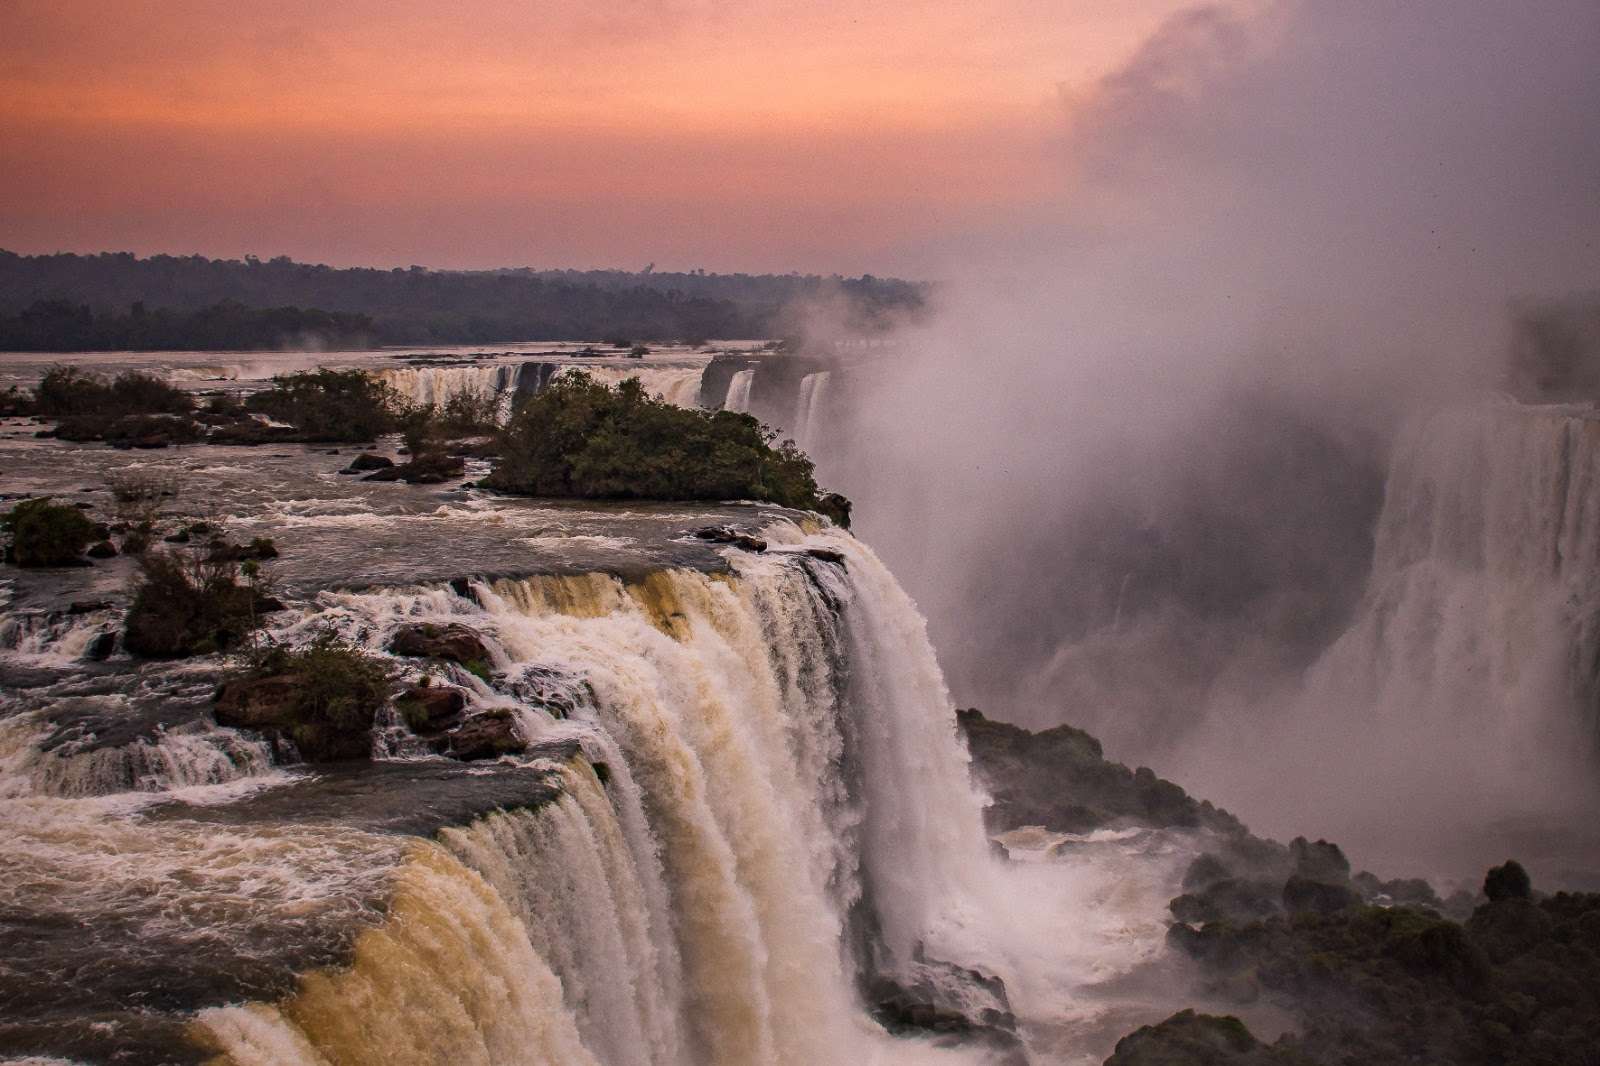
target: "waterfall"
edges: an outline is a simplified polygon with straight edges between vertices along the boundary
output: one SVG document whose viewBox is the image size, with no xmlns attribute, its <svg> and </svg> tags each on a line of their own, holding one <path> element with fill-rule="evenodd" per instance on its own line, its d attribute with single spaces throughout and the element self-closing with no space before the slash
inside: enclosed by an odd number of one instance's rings
<svg viewBox="0 0 1600 1066">
<path fill-rule="evenodd" d="M 597 382 L 613 387 L 630 378 L 638 378 L 647 394 L 681 407 L 698 407 L 702 369 L 698 367 L 614 366 L 575 365 L 567 368 L 568 372 L 584 372 Z"/>
<path fill-rule="evenodd" d="M 793 430 L 797 446 L 808 453 L 814 451 L 819 442 L 818 414 L 822 411 L 831 375 L 831 371 L 819 371 L 805 376 L 801 382 Z"/>
<path fill-rule="evenodd" d="M 729 381 L 728 390 L 722 409 L 739 413 L 749 413 L 750 396 L 755 374 L 755 368 L 746 368 L 735 373 Z"/>
<path fill-rule="evenodd" d="M 1523 817 L 1550 819 L 1593 795 L 1600 660 L 1600 424 L 1592 411 L 1501 402 L 1437 411 L 1406 424 L 1394 445 L 1368 582 L 1353 622 L 1309 670 L 1278 716 L 1250 726 L 1261 749 L 1276 752 L 1256 776 L 1231 767 L 1221 783 L 1200 785 L 1229 804 L 1238 796 L 1254 824 L 1280 833 L 1291 824 L 1354 844 L 1388 848 L 1395 869 L 1415 870 L 1430 860 L 1440 874 L 1503 857 L 1490 828 Z M 1421 857 L 1421 849 L 1451 841 L 1481 840 L 1485 855 Z M 1297 788 L 1285 794 L 1279 777 L 1285 764 L 1294 766 Z M 1401 806 L 1410 813 L 1403 826 L 1391 816 Z M 1232 749 L 1243 740 L 1232 734 L 1223 741 Z"/>
<path fill-rule="evenodd" d="M 561 983 L 535 952 L 523 927 L 497 891 L 436 844 L 420 844 L 399 872 L 386 923 L 361 935 L 349 968 L 306 975 L 297 994 L 279 1006 L 254 1005 L 208 1009 L 196 1019 L 197 1036 L 238 1066 L 431 1066 L 442 1063 L 482 1066 L 524 1063 L 534 1066 L 601 1066 L 583 1045 L 571 1014 L 563 1008 Z"/>
<path fill-rule="evenodd" d="M 428 840 L 351 831 L 351 855 L 387 855 L 360 867 L 362 893 L 383 893 L 381 908 L 350 898 L 339 903 L 362 917 L 342 961 L 301 972 L 290 995 L 200 1010 L 188 1033 L 230 1063 L 317 1066 L 454 1062 L 661 1066 L 796 1066 L 818 1062 L 901 1064 L 989 1062 L 989 1051 L 888 1035 L 869 1018 L 859 992 L 867 976 L 914 973 L 925 957 L 993 967 L 974 931 L 994 872 L 950 703 L 916 608 L 868 548 L 832 527 L 777 521 L 764 530 L 768 552 L 727 551 L 727 572 L 667 570 L 628 580 L 600 573 L 475 581 L 467 589 L 421 588 L 324 592 L 304 614 L 279 621 L 273 637 L 292 643 L 327 628 L 379 655 L 402 624 L 455 623 L 473 626 L 491 652 L 493 683 L 442 663 L 426 668 L 466 690 L 470 708 L 509 708 L 531 749 L 521 762 L 559 787 L 553 798 L 448 825 Z M 5 721 L 0 746 L 8 781 L 32 782 L 40 727 L 23 717 Z M 194 735 L 165 735 L 153 747 L 169 754 L 199 744 L 264 780 L 270 772 L 227 744 L 251 742 L 234 731 L 196 728 Z M 79 832 L 137 834 L 115 803 L 65 817 Z M 105 786 L 176 789 L 189 778 L 172 770 L 143 784 Z M 289 847 L 312 827 L 277 824 L 272 846 Z M 191 828 L 162 828 L 162 861 Z M 28 784 L 18 785 L 28 804 L 101 802 L 47 799 Z M 380 751 L 421 752 L 401 739 Z M 229 829 L 238 840 L 267 829 Z"/>
<path fill-rule="evenodd" d="M 421 406 L 431 405 L 442 406 L 455 396 L 470 395 L 502 397 L 516 386 L 520 368 L 517 364 L 488 365 L 471 365 L 399 367 L 384 368 L 371 372 L 373 377 L 392 388 L 410 403 Z"/>
</svg>

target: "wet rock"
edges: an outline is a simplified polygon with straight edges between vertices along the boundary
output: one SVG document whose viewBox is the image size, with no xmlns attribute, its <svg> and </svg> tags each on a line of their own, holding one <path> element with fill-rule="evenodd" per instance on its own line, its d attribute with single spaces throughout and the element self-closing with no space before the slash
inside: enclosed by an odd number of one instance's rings
<svg viewBox="0 0 1600 1066">
<path fill-rule="evenodd" d="M 767 542 L 759 538 L 738 532 L 726 526 L 709 526 L 696 531 L 694 535 L 700 539 L 714 543 L 725 544 L 758 553 L 767 551 Z"/>
<path fill-rule="evenodd" d="M 89 547 L 86 553 L 90 558 L 102 559 L 114 557 L 118 554 L 115 545 L 107 538 Z"/>
<path fill-rule="evenodd" d="M 1115 823 L 1133 823 L 1153 827 L 1208 828 L 1230 839 L 1246 837 L 1244 827 L 1228 813 L 1188 796 L 1183 789 L 1142 767 L 1138 772 L 1104 758 L 1100 743 L 1088 733 L 1065 725 L 1035 733 L 987 718 L 975 709 L 958 711 L 957 718 L 972 757 L 972 772 L 994 801 L 985 812 L 985 823 L 993 834 L 1033 824 L 1055 832 L 1084 833 Z"/>
<path fill-rule="evenodd" d="M 1275 1066 L 1280 1063 L 1286 1066 L 1303 1061 L 1298 1057 L 1261 1044 L 1237 1017 L 1202 1014 L 1186 1009 L 1153 1026 L 1144 1026 L 1120 1040 L 1105 1066 Z"/>
<path fill-rule="evenodd" d="M 843 553 L 830 549 L 808 548 L 805 553 L 812 558 L 825 562 L 842 566 L 845 565 L 845 557 Z"/>
<path fill-rule="evenodd" d="M 828 518 L 838 527 L 848 530 L 851 524 L 851 515 L 853 506 L 850 500 L 838 493 L 824 493 L 818 499 L 816 511 Z"/>
<path fill-rule="evenodd" d="M 115 630 L 105 630 L 96 635 L 87 645 L 84 652 L 83 658 L 90 661 L 102 661 L 110 657 L 115 650 L 117 634 Z"/>
<path fill-rule="evenodd" d="M 465 625 L 450 623 L 445 625 L 421 624 L 409 625 L 398 630 L 391 639 L 389 649 L 392 654 L 409 657 L 440 659 L 458 663 L 469 667 L 473 664 L 486 665 L 492 657 L 479 634 Z"/>
<path fill-rule="evenodd" d="M 521 753 L 527 746 L 518 733 L 514 714 L 509 708 L 490 708 L 466 717 L 460 726 L 448 732 L 444 752 L 454 758 L 466 761 L 497 758 L 503 755 Z"/>
<path fill-rule="evenodd" d="M 353 458 L 347 466 L 340 473 L 353 474 L 388 469 L 394 467 L 393 461 L 386 457 L 370 452 L 362 452 Z"/>
<path fill-rule="evenodd" d="M 864 992 L 872 1017 L 889 1032 L 899 1034 L 922 1032 L 957 1037 L 962 1044 L 983 1044 L 1006 1053 L 1005 1063 L 1027 1063 L 1003 982 L 998 976 L 919 955 L 904 972 L 876 975 L 865 982 Z"/>
<path fill-rule="evenodd" d="M 208 551 L 208 558 L 212 561 L 230 561 L 237 562 L 249 560 L 262 561 L 277 558 L 280 554 L 271 538 L 259 537 L 254 539 L 247 545 L 240 545 L 221 540 L 213 541 Z"/>
<path fill-rule="evenodd" d="M 163 538 L 164 542 L 178 544 L 188 544 L 192 538 L 187 528 L 178 530 L 178 531 Z"/>
<path fill-rule="evenodd" d="M 467 701 L 465 691 L 451 686 L 429 684 L 414 686 L 404 691 L 396 700 L 396 707 L 409 728 L 419 736 L 441 733 L 460 724 Z"/>
<path fill-rule="evenodd" d="M 111 600 L 79 600 L 70 602 L 67 614 L 76 616 L 109 609 L 114 606 Z"/>
</svg>

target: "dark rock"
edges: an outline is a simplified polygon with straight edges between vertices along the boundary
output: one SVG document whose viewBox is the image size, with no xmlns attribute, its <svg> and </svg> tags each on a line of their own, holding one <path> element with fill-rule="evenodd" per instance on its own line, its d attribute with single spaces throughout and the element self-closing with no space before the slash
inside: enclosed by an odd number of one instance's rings
<svg viewBox="0 0 1600 1066">
<path fill-rule="evenodd" d="M 412 686 L 397 698 L 396 707 L 409 728 L 420 736 L 440 733 L 460 724 L 462 713 L 466 705 L 466 695 L 463 690 L 450 686 L 430 684 Z"/>
<path fill-rule="evenodd" d="M 163 538 L 166 543 L 184 544 L 189 543 L 191 539 L 190 532 L 186 529 L 180 529 L 180 530 Z"/>
<path fill-rule="evenodd" d="M 117 635 L 115 630 L 106 630 L 96 635 L 88 644 L 85 649 L 84 658 L 91 661 L 102 661 L 110 657 L 115 649 Z"/>
<path fill-rule="evenodd" d="M 385 468 L 379 469 L 362 477 L 361 480 L 369 482 L 399 482 L 402 478 L 402 472 L 400 467 L 392 465 Z M 354 473 L 347 469 L 344 473 Z"/>
<path fill-rule="evenodd" d="M 497 758 L 503 755 L 523 752 L 527 745 L 517 733 L 515 716 L 509 708 L 490 708 L 466 717 L 460 725 L 448 733 L 445 752 L 455 758 L 466 761 Z"/>
<path fill-rule="evenodd" d="M 1200 1014 L 1187 1008 L 1154 1026 L 1144 1026 L 1120 1040 L 1105 1066 L 1283 1066 L 1306 1061 L 1283 1051 L 1262 1045 L 1237 1017 Z"/>
<path fill-rule="evenodd" d="M 1347 885 L 1331 884 L 1295 875 L 1290 877 L 1282 889 L 1283 907 L 1291 913 L 1311 912 L 1321 914 L 1331 914 L 1347 908 L 1359 906 L 1361 901 L 1357 893 Z"/>
<path fill-rule="evenodd" d="M 1243 825 L 1226 812 L 1189 797 L 1180 787 L 1143 768 L 1137 772 L 1105 759 L 1099 742 L 1088 733 L 1065 725 L 1036 733 L 988 719 L 976 710 L 962 710 L 956 715 L 972 757 L 972 772 L 993 800 L 985 812 L 986 825 L 993 834 L 1033 824 L 1058 832 L 1085 833 L 1120 821 L 1155 827 L 1208 828 L 1228 838 L 1247 839 Z"/>
<path fill-rule="evenodd" d="M 923 956 L 919 955 L 904 972 L 875 975 L 865 981 L 863 990 L 872 1017 L 890 1033 L 901 1034 L 921 1032 L 960 1037 L 963 1043 L 978 1043 L 1010 1053 L 1007 1062 L 1025 1062 L 1014 1016 L 1001 978 L 979 971 Z"/>
<path fill-rule="evenodd" d="M 427 624 L 414 624 L 399 629 L 390 640 L 389 649 L 393 654 L 410 657 L 441 659 L 465 665 L 487 663 L 492 659 L 480 635 L 465 625 L 452 623 L 442 626 Z"/>
<path fill-rule="evenodd" d="M 727 527 L 705 527 L 695 532 L 695 537 L 715 543 L 726 544 L 746 550 L 759 553 L 767 551 L 767 541 L 735 531 Z"/>
<path fill-rule="evenodd" d="M 110 600 L 79 600 L 70 602 L 67 613 L 74 616 L 86 614 L 109 609 L 115 605 Z"/>
<path fill-rule="evenodd" d="M 115 546 L 109 539 L 100 541 L 89 548 L 86 553 L 91 558 L 101 559 L 114 557 L 118 554 Z"/>
<path fill-rule="evenodd" d="M 239 545 L 222 540 L 212 541 L 208 551 L 208 558 L 213 561 L 230 561 L 237 562 L 249 560 L 262 561 L 277 558 L 280 554 L 271 538 L 258 537 L 253 539 L 248 545 Z"/>
<path fill-rule="evenodd" d="M 853 506 L 850 500 L 838 493 L 824 493 L 818 499 L 816 511 L 829 519 L 838 527 L 848 530 L 851 524 L 851 515 Z"/>
<path fill-rule="evenodd" d="M 346 468 L 339 472 L 351 474 L 391 468 L 395 465 L 391 459 L 371 452 L 362 452 L 353 458 Z M 337 454 L 336 451 L 328 454 Z"/>
<path fill-rule="evenodd" d="M 808 548 L 805 553 L 815 559 L 825 562 L 844 566 L 846 561 L 843 553 L 830 549 Z"/>
</svg>

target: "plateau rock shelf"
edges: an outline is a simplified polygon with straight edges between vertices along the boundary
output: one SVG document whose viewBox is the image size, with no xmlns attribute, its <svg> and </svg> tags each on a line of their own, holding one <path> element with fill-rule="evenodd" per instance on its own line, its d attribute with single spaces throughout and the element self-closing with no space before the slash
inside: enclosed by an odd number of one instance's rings
<svg viewBox="0 0 1600 1066">
<path fill-rule="evenodd" d="M 370 762 L 301 766 L 282 742 L 216 726 L 203 709 L 215 670 L 198 664 L 79 676 L 46 671 L 10 695 L 0 741 L 0 795 L 14 839 L 0 883 L 2 1054 L 158 1063 L 217 1055 L 231 1064 L 532 1063 L 644 1066 L 1001 1061 L 1021 1048 L 1006 1002 L 1004 953 L 979 946 L 973 919 L 991 909 L 992 860 L 944 684 L 914 606 L 866 546 L 825 524 L 778 518 L 761 527 L 765 553 L 727 550 L 724 569 L 662 568 L 625 580 L 599 571 L 319 592 L 277 624 L 271 638 L 294 646 L 333 630 L 413 680 L 464 691 L 466 718 L 509 722 L 514 739 L 504 759 L 467 763 L 431 755 L 400 713 L 380 714 Z M 491 660 L 465 665 L 389 656 L 397 632 L 418 627 L 470 626 Z M 948 1020 L 937 1033 L 873 1021 L 869 988 L 924 998 Z M 48 664 L 98 620 L 25 632 L 11 618 L 10 658 Z"/>
</svg>

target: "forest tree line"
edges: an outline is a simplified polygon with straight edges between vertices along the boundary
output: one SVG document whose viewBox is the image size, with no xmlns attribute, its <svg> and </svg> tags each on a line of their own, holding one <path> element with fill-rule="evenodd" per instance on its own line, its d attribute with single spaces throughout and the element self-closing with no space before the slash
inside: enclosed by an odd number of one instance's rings
<svg viewBox="0 0 1600 1066">
<path fill-rule="evenodd" d="M 688 341 L 783 336 L 795 333 L 801 308 L 826 301 L 849 330 L 874 333 L 919 312 L 925 300 L 926 286 L 893 279 L 779 275 L 536 270 L 454 271 L 327 267 L 279 258 L 231 260 L 170 256 L 137 257 L 129 253 L 21 255 L 0 249 L 0 350 L 79 350 L 87 348 L 208 348 L 299 347 L 315 336 L 325 346 L 575 340 L 620 336 L 649 341 Z"/>
</svg>

